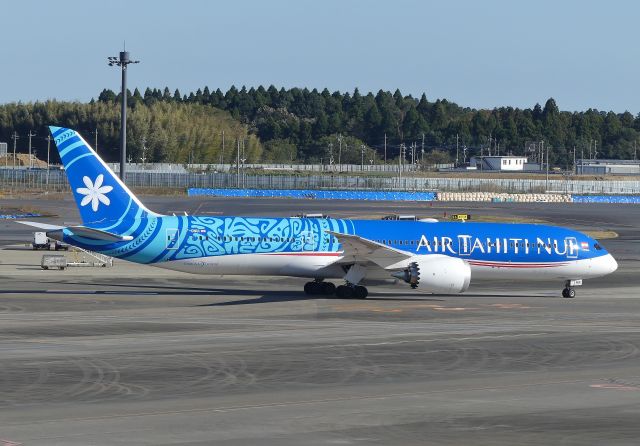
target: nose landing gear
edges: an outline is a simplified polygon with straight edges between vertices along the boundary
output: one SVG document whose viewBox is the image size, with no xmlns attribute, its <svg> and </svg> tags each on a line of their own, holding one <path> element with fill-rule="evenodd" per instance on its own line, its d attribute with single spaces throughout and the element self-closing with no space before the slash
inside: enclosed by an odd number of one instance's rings
<svg viewBox="0 0 640 446">
<path fill-rule="evenodd" d="M 565 287 L 562 292 L 562 297 L 567 298 L 574 298 L 576 294 L 575 289 L 572 287 L 582 285 L 582 279 L 575 279 L 573 280 L 567 280 L 565 283 Z"/>
</svg>

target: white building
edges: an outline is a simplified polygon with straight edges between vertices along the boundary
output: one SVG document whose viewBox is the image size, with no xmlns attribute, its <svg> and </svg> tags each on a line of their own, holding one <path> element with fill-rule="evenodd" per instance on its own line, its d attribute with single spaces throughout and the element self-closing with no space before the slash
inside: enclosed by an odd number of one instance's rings
<svg viewBox="0 0 640 446">
<path fill-rule="evenodd" d="M 503 156 L 481 156 L 472 157 L 470 161 L 470 166 L 478 170 L 509 171 L 520 171 L 524 170 L 528 160 L 526 156 L 520 156 L 507 155 Z"/>
</svg>

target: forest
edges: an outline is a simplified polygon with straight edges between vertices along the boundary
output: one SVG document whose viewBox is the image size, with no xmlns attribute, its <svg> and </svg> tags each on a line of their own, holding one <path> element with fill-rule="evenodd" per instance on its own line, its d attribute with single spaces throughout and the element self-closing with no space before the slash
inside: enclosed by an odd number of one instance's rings
<svg viewBox="0 0 640 446">
<path fill-rule="evenodd" d="M 184 95 L 178 90 L 148 88 L 142 93 L 137 89 L 128 93 L 128 148 L 133 162 L 206 163 L 235 162 L 239 146 L 247 163 L 268 162 L 326 163 L 395 162 L 402 151 L 405 160 L 425 163 L 463 161 L 474 155 L 503 154 L 526 155 L 535 162 L 546 149 L 552 165 L 569 169 L 575 157 L 595 158 L 634 159 L 640 130 L 640 116 L 592 109 L 576 112 L 560 111 L 553 97 L 528 109 L 501 107 L 490 110 L 462 107 L 445 99 L 428 100 L 425 93 L 419 99 L 399 92 L 380 91 L 363 95 L 356 89 L 352 93 L 302 88 L 237 88 L 232 86 L 225 92 L 205 88 Z M 13 134 L 17 135 L 16 145 L 19 152 L 26 152 L 29 132 L 35 133 L 31 141 L 40 154 L 46 144 L 46 124 L 74 127 L 93 143 L 97 142 L 99 153 L 111 162 L 117 159 L 119 140 L 119 95 L 106 88 L 96 98 L 87 103 L 51 101 L 0 105 L 0 141 L 8 142 L 10 153 L 14 143 Z"/>
</svg>

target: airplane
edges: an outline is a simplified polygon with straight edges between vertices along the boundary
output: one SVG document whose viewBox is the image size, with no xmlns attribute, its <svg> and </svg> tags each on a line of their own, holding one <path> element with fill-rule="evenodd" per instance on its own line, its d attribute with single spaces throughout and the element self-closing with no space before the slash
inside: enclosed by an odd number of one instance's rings
<svg viewBox="0 0 640 446">
<path fill-rule="evenodd" d="M 438 294 L 454 294 L 466 291 L 472 280 L 563 281 L 562 297 L 575 298 L 575 286 L 582 285 L 582 280 L 607 275 L 617 270 L 617 261 L 597 241 L 582 233 L 566 228 L 535 224 L 368 220 L 317 218 L 161 215 L 148 209 L 104 162 L 78 132 L 67 128 L 51 126 L 50 131 L 54 139 L 67 175 L 82 221 L 81 225 L 67 227 L 33 222 L 20 222 L 46 230 L 48 237 L 85 249 L 128 261 L 195 274 L 252 276 L 265 275 L 310 278 L 303 288 L 306 294 L 366 299 L 369 290 L 363 285 L 381 280 L 394 281 L 418 292 Z M 344 282 L 337 287 L 330 279 Z"/>
</svg>

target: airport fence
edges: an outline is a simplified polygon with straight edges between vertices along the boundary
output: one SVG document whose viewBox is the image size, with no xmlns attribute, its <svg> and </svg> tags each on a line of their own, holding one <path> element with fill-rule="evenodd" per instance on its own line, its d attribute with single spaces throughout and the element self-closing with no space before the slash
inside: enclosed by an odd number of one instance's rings
<svg viewBox="0 0 640 446">
<path fill-rule="evenodd" d="M 304 176 L 282 175 L 242 175 L 223 173 L 186 173 L 128 172 L 126 182 L 130 188 L 159 188 L 181 189 L 196 188 L 227 189 L 255 189 L 334 190 L 431 192 L 436 191 L 528 193 L 543 193 L 547 191 L 557 193 L 591 195 L 640 195 L 640 181 L 599 181 L 552 179 L 547 182 L 543 180 L 510 178 L 455 178 L 375 177 L 340 175 L 312 175 Z M 69 187 L 64 170 L 0 169 L 0 185 L 3 189 L 28 190 L 68 191 Z"/>
</svg>

